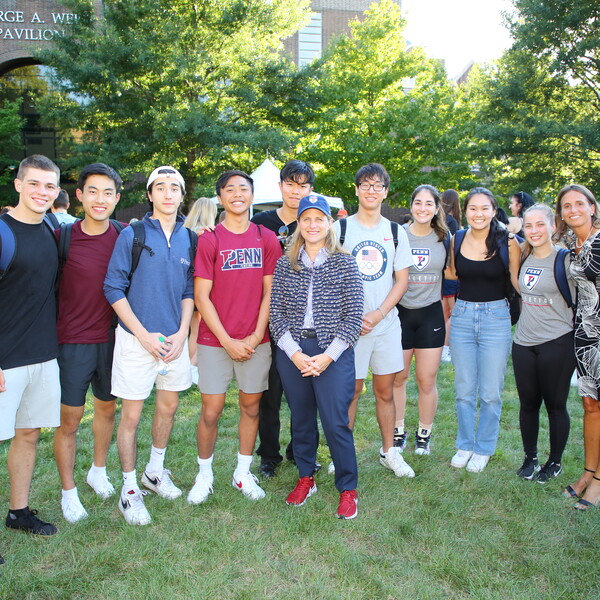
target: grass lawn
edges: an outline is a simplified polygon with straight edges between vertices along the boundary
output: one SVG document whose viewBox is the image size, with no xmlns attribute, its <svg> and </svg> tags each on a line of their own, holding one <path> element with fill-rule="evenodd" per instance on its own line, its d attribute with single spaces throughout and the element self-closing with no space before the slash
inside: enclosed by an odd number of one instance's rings
<svg viewBox="0 0 600 600">
<path fill-rule="evenodd" d="M 430 456 L 416 456 L 407 448 L 404 456 L 417 473 L 415 479 L 397 478 L 378 464 L 379 437 L 371 390 L 361 398 L 355 436 L 359 467 L 359 517 L 348 522 L 335 519 L 338 496 L 332 477 L 322 472 L 317 475 L 318 492 L 301 508 L 285 506 L 285 498 L 298 477 L 295 466 L 284 461 L 276 478 L 263 484 L 268 496 L 259 502 L 249 501 L 231 486 L 231 475 L 235 465 L 237 424 L 236 391 L 229 394 L 215 454 L 215 494 L 203 505 L 190 507 L 185 500 L 196 473 L 195 431 L 200 405 L 198 389 L 183 393 L 165 463 L 185 495 L 172 503 L 150 494 L 145 501 L 154 521 L 147 527 L 128 526 L 117 509 L 117 499 L 100 500 L 84 482 L 91 459 L 91 421 L 88 413 L 80 429 L 76 473 L 81 499 L 91 516 L 73 526 L 63 520 L 60 505 L 60 484 L 53 458 L 51 430 L 42 432 L 31 500 L 41 517 L 57 524 L 60 533 L 48 539 L 2 530 L 0 550 L 7 564 L 0 568 L 0 598 L 5 599 L 160 599 L 421 599 L 599 599 L 600 509 L 581 513 L 572 509 L 573 501 L 563 498 L 560 490 L 580 474 L 583 463 L 581 403 L 573 388 L 569 402 L 573 424 L 560 478 L 544 486 L 519 479 L 515 474 L 523 458 L 518 423 L 518 402 L 510 365 L 507 374 L 500 436 L 497 453 L 481 475 L 450 468 L 456 430 L 452 365 L 443 364 L 439 377 L 440 401 Z M 138 471 L 149 456 L 152 401 L 148 402 L 139 437 Z M 8 508 L 7 442 L 0 444 L 0 507 Z M 417 423 L 415 388 L 411 379 L 407 422 L 411 448 Z M 109 471 L 119 488 L 121 480 L 117 452 L 114 444 L 109 453 Z M 546 462 L 548 447 L 547 419 L 543 413 L 539 462 Z M 283 411 L 282 441 L 287 444 L 289 412 Z M 321 462 L 327 467 L 326 446 L 320 449 Z"/>
</svg>

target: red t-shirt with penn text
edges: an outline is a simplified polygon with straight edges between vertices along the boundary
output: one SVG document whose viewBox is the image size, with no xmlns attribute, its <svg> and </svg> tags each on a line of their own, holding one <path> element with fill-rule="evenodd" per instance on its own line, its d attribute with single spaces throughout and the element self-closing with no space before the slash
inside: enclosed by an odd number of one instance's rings
<svg viewBox="0 0 600 600">
<path fill-rule="evenodd" d="M 263 277 L 273 275 L 276 263 L 281 254 L 281 247 L 274 233 L 251 222 L 247 231 L 241 234 L 232 233 L 220 223 L 213 232 L 208 231 L 199 237 L 197 252 L 195 262 L 195 276 L 213 281 L 210 297 L 222 324 L 230 337 L 234 339 L 243 339 L 255 330 L 263 294 Z M 201 320 L 198 335 L 198 344 L 217 347 L 221 346 L 218 340 L 205 323 Z M 261 343 L 269 342 L 268 327 Z"/>
<path fill-rule="evenodd" d="M 57 330 L 59 344 L 91 344 L 108 342 L 114 313 L 103 292 L 103 287 L 108 265 L 118 234 L 112 223 L 104 234 L 92 236 L 85 234 L 81 228 L 81 220 L 73 223 L 68 257 L 61 274 L 59 290 Z"/>
</svg>

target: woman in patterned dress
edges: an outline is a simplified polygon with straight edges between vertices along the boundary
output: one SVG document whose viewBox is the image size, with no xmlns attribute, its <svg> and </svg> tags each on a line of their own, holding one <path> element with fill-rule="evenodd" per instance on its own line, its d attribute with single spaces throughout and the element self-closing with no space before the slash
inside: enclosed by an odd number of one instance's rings
<svg viewBox="0 0 600 600">
<path fill-rule="evenodd" d="M 555 237 L 572 250 L 571 273 L 577 287 L 577 303 L 575 317 L 575 345 L 579 383 L 579 392 L 582 397 L 584 412 L 584 446 L 585 458 L 584 473 L 563 491 L 566 497 L 580 497 L 574 508 L 581 510 L 600 505 L 600 406 L 599 399 L 600 375 L 600 208 L 593 194 L 582 185 L 572 184 L 563 188 L 558 194 L 556 208 L 558 225 Z"/>
</svg>

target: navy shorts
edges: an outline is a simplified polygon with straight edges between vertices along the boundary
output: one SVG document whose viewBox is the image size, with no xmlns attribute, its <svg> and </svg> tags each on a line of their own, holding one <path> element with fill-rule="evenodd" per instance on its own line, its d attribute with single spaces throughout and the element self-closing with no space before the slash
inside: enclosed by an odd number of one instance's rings
<svg viewBox="0 0 600 600">
<path fill-rule="evenodd" d="M 84 406 L 87 393 L 90 383 L 95 397 L 103 401 L 112 401 L 117 398 L 111 394 L 111 381 L 114 341 L 104 343 L 92 344 L 61 344 L 58 360 L 60 371 L 61 395 L 61 403 L 68 406 L 78 407 Z"/>
<path fill-rule="evenodd" d="M 445 334 L 445 324 L 441 300 L 425 307 L 414 309 L 408 309 L 398 305 L 399 316 L 402 330 L 402 346 L 403 350 L 415 349 L 438 348 L 444 346 Z"/>
</svg>

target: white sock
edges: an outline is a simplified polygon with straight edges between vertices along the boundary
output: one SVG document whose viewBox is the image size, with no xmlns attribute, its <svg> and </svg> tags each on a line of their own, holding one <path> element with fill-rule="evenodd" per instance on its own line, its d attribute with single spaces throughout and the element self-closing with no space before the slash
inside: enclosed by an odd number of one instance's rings
<svg viewBox="0 0 600 600">
<path fill-rule="evenodd" d="M 106 470 L 106 466 L 100 467 L 99 467 L 94 464 L 93 463 L 90 469 L 90 472 L 92 476 L 100 476 L 104 475 L 105 476 L 107 475 Z"/>
<path fill-rule="evenodd" d="M 418 436 L 424 438 L 428 437 L 431 433 L 432 429 L 432 424 L 426 425 L 422 423 L 419 420 L 418 435 Z"/>
<path fill-rule="evenodd" d="M 253 455 L 243 455 L 238 452 L 237 457 L 237 464 L 236 468 L 234 472 L 234 476 L 238 475 L 242 475 L 246 474 L 250 472 L 250 467 L 253 459 Z"/>
<path fill-rule="evenodd" d="M 395 433 L 397 433 L 400 435 L 404 434 L 405 430 L 404 431 L 405 425 L 404 419 L 403 419 L 396 422 L 395 431 Z"/>
<path fill-rule="evenodd" d="M 208 477 L 213 478 L 212 464 L 214 455 L 212 455 L 206 459 L 202 459 L 199 457 L 197 457 L 197 460 L 199 467 L 198 477 Z"/>
<path fill-rule="evenodd" d="M 157 473 L 161 474 L 164 468 L 164 463 L 166 448 L 161 449 L 157 448 L 152 445 L 151 450 L 150 459 L 146 467 L 146 472 L 153 474 Z"/>
<path fill-rule="evenodd" d="M 78 498 L 78 492 L 76 487 L 73 488 L 69 490 L 62 490 L 62 498 L 65 499 L 74 498 L 72 499 Z"/>
<path fill-rule="evenodd" d="M 136 470 L 129 472 L 123 472 L 123 480 L 124 484 L 122 493 L 130 492 L 128 491 L 133 490 L 139 490 L 136 474 Z"/>
</svg>

